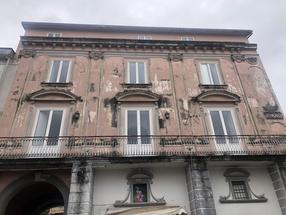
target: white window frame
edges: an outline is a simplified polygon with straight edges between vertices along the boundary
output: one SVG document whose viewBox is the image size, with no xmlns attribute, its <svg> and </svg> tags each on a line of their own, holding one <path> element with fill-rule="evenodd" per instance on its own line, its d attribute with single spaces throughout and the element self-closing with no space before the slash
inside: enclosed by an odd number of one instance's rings
<svg viewBox="0 0 286 215">
<path fill-rule="evenodd" d="M 62 117 L 61 126 L 59 134 L 60 137 L 62 135 L 65 124 L 66 112 L 66 108 L 60 107 L 39 107 L 41 108 L 37 108 L 37 109 L 34 121 L 32 132 L 32 133 L 31 137 L 32 135 L 34 138 L 35 134 L 36 128 L 39 117 L 40 111 L 63 111 Z M 52 114 L 49 114 L 49 118 L 48 120 L 46 132 L 44 137 L 47 138 L 50 130 L 50 126 L 52 117 Z"/>
<path fill-rule="evenodd" d="M 194 41 L 194 38 L 191 36 L 181 36 L 181 41 Z"/>
<path fill-rule="evenodd" d="M 200 81 L 202 85 L 223 85 L 223 80 L 219 66 L 218 62 L 200 62 L 199 65 L 199 71 L 200 77 Z M 219 83 L 217 84 L 215 84 L 211 75 L 211 73 L 210 64 L 214 64 L 216 69 L 217 77 L 218 75 Z M 208 73 L 208 77 L 210 82 L 208 83 L 204 83 L 202 71 L 202 65 L 207 65 Z"/>
<path fill-rule="evenodd" d="M 140 111 L 149 111 L 149 115 L 150 131 L 150 135 L 154 135 L 152 134 L 154 133 L 152 120 L 153 118 L 153 108 L 151 107 L 126 107 L 125 110 L 124 115 L 125 113 L 125 124 L 124 122 L 125 130 L 125 135 L 128 136 L 128 111 L 137 111 L 137 131 L 138 133 L 138 128 L 140 132 L 140 119 Z M 139 136 L 141 135 L 141 131 L 140 134 L 137 133 L 137 136 Z"/>
<path fill-rule="evenodd" d="M 47 37 L 61 37 L 62 35 L 62 33 L 56 32 L 48 32 L 47 35 Z"/>
<path fill-rule="evenodd" d="M 215 135 L 214 129 L 214 125 L 213 125 L 210 112 L 213 111 L 219 111 L 220 116 L 220 120 L 221 120 L 224 132 L 224 135 L 228 135 L 226 133 L 226 129 L 224 119 L 223 121 L 222 111 L 230 111 L 234 125 L 236 133 L 236 135 L 240 135 L 238 123 L 234 108 L 222 107 L 209 107 L 207 108 L 209 120 L 211 126 L 212 134 Z"/>
<path fill-rule="evenodd" d="M 48 78 L 47 82 L 50 83 L 68 83 L 70 79 L 70 73 L 72 61 L 69 59 L 52 59 L 50 65 L 50 69 Z M 67 61 L 69 62 L 68 73 L 67 71 L 66 81 L 64 82 L 59 82 L 60 77 L 62 68 L 63 61 Z M 60 61 L 60 65 L 58 71 L 57 78 L 56 82 L 50 82 L 50 80 L 52 73 L 53 66 L 55 61 Z"/>
<path fill-rule="evenodd" d="M 152 40 L 152 36 L 150 35 L 138 35 L 138 40 Z"/>
<path fill-rule="evenodd" d="M 127 64 L 128 68 L 127 69 L 128 73 L 127 74 L 127 83 L 130 84 L 146 84 L 148 83 L 147 66 L 147 62 L 142 60 L 129 60 Z M 136 83 L 131 83 L 130 80 L 130 63 L 136 63 Z M 139 83 L 139 74 L 138 63 L 144 63 L 144 83 Z"/>
</svg>

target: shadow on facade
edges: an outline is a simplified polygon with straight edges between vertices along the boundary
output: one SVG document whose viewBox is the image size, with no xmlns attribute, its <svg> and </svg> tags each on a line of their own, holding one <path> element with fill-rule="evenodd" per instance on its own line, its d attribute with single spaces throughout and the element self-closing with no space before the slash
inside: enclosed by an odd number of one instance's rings
<svg viewBox="0 0 286 215">
<path fill-rule="evenodd" d="M 47 179 L 35 179 L 38 178 L 32 175 L 19 179 L 12 183 L 1 193 L 0 202 L 0 215 L 48 215 L 48 213 L 44 213 L 47 209 L 59 206 L 64 206 L 66 211 L 68 196 L 69 191 L 65 184 L 54 176 L 48 176 Z"/>
</svg>

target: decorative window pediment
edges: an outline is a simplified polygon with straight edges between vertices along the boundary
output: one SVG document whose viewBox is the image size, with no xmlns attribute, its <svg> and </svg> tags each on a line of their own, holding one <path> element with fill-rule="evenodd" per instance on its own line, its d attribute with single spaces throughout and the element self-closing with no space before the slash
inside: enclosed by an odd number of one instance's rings
<svg viewBox="0 0 286 215">
<path fill-rule="evenodd" d="M 153 174 L 143 169 L 138 169 L 131 171 L 127 176 L 127 183 L 129 186 L 129 190 L 127 195 L 125 199 L 121 201 L 116 201 L 114 205 L 116 207 L 129 206 L 127 207 L 134 206 L 140 206 L 161 205 L 165 205 L 166 201 L 162 198 L 156 198 L 153 194 L 151 188 L 152 181 L 153 177 Z"/>
<path fill-rule="evenodd" d="M 267 202 L 267 198 L 263 195 L 258 195 L 256 194 L 252 191 L 248 182 L 250 181 L 249 177 L 250 175 L 248 172 L 242 169 L 238 168 L 231 168 L 227 170 L 226 170 L 224 174 L 226 181 L 229 185 L 229 194 L 226 196 L 220 196 L 220 200 L 219 198 L 220 203 L 252 203 L 263 202 Z"/>
<path fill-rule="evenodd" d="M 158 102 L 160 97 L 159 95 L 150 91 L 137 89 L 135 90 L 126 90 L 122 92 L 119 92 L 115 97 L 116 101 L 119 102 L 154 102 Z"/>
<path fill-rule="evenodd" d="M 240 96 L 237 95 L 233 93 L 229 92 L 225 90 L 209 90 L 211 91 L 207 91 L 203 92 L 196 96 L 192 98 L 192 101 L 199 102 L 217 102 L 215 103 L 222 102 L 228 102 L 237 103 L 241 101 Z"/>
<path fill-rule="evenodd" d="M 51 89 L 47 90 L 45 89 L 41 89 L 41 90 L 34 92 L 28 95 L 27 96 L 27 101 L 45 102 L 48 101 L 67 102 L 71 102 L 82 101 L 81 97 L 74 94 L 72 92 L 58 89 Z"/>
</svg>

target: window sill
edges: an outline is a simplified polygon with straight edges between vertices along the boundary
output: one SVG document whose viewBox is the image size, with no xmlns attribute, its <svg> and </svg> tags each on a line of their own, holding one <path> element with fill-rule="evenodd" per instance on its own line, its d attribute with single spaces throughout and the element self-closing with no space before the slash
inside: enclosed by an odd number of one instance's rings
<svg viewBox="0 0 286 215">
<path fill-rule="evenodd" d="M 122 88 L 149 88 L 153 85 L 151 83 L 139 84 L 135 84 L 125 83 L 120 84 L 124 87 Z"/>
<path fill-rule="evenodd" d="M 167 203 L 165 202 L 151 202 L 135 203 L 116 203 L 118 202 L 114 203 L 114 207 L 131 207 L 146 206 L 155 206 L 164 205 Z"/>
<path fill-rule="evenodd" d="M 199 84 L 199 87 L 203 89 L 227 89 L 228 85 L 224 84 L 218 85 L 204 84 Z"/>
<path fill-rule="evenodd" d="M 219 202 L 222 203 L 260 203 L 267 202 L 267 199 L 266 198 L 262 198 L 260 199 L 250 199 L 234 200 L 230 200 L 220 199 Z"/>
<path fill-rule="evenodd" d="M 73 86 L 73 83 L 71 82 L 57 83 L 59 82 L 41 82 L 41 86 L 46 87 L 69 87 Z"/>
</svg>

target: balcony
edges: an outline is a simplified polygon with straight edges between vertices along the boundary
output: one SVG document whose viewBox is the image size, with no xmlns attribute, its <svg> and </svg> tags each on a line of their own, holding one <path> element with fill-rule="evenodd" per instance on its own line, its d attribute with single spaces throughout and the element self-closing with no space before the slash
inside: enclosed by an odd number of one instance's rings
<svg viewBox="0 0 286 215">
<path fill-rule="evenodd" d="M 130 137 L 124 136 L 86 136 L 78 137 L 74 136 L 55 138 L 31 137 L 4 137 L 0 138 L 0 159 L 14 159 L 37 158 L 69 158 L 92 157 L 123 157 L 158 156 L 166 157 L 169 156 L 212 156 L 235 155 L 281 155 L 286 154 L 286 135 L 282 135 L 254 136 L 250 135 L 238 136 L 205 136 L 134 136 Z"/>
</svg>

